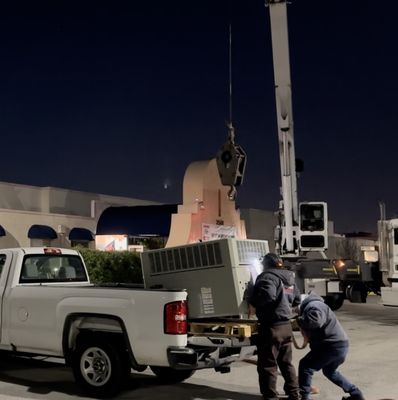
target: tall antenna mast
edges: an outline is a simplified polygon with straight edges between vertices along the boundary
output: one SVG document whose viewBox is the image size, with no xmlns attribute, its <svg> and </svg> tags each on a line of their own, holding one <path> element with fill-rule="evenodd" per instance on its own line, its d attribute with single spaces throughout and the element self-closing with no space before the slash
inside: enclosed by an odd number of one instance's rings
<svg viewBox="0 0 398 400">
<path fill-rule="evenodd" d="M 233 107 L 232 98 L 233 100 L 232 85 L 232 27 L 230 23 L 229 25 L 229 120 L 228 124 L 229 134 L 231 141 L 234 142 L 234 138 L 233 117 L 233 113 L 232 111 Z"/>
</svg>

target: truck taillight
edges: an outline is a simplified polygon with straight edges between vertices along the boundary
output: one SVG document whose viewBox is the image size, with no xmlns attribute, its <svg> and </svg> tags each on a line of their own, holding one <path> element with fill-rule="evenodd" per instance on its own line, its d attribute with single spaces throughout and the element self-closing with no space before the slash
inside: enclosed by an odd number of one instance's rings
<svg viewBox="0 0 398 400">
<path fill-rule="evenodd" d="M 164 318 L 164 329 L 166 334 L 187 334 L 187 305 L 186 301 L 176 301 L 174 302 L 168 303 L 165 305 Z"/>
</svg>

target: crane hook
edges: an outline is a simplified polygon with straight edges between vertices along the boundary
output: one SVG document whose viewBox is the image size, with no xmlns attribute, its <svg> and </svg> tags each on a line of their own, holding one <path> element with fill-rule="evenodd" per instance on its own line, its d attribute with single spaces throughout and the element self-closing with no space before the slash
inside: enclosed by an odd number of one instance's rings
<svg viewBox="0 0 398 400">
<path fill-rule="evenodd" d="M 236 199 L 237 191 L 235 186 L 231 185 L 230 188 L 230 190 L 228 192 L 228 199 L 232 201 Z"/>
</svg>

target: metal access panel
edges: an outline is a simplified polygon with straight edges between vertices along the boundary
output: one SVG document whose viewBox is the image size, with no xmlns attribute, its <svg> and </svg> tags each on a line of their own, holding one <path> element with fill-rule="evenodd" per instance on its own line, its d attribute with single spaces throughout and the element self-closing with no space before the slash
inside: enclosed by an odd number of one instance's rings
<svg viewBox="0 0 398 400">
<path fill-rule="evenodd" d="M 229 238 L 149 251 L 141 253 L 141 257 L 145 288 L 187 289 L 188 295 L 189 318 L 230 317 L 247 318 L 247 304 L 244 298 L 248 283 L 254 280 L 260 270 L 260 258 L 269 252 L 268 242 L 260 240 L 238 240 Z"/>
</svg>

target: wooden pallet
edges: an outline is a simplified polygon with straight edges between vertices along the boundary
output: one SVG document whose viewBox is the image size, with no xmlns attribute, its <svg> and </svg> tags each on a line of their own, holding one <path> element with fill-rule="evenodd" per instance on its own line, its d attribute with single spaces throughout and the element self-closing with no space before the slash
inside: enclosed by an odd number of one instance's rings
<svg viewBox="0 0 398 400">
<path fill-rule="evenodd" d="M 231 337 L 246 338 L 251 337 L 253 333 L 257 331 L 257 321 L 247 323 L 229 322 L 189 322 L 189 334 L 197 336 L 227 337 Z"/>
</svg>

